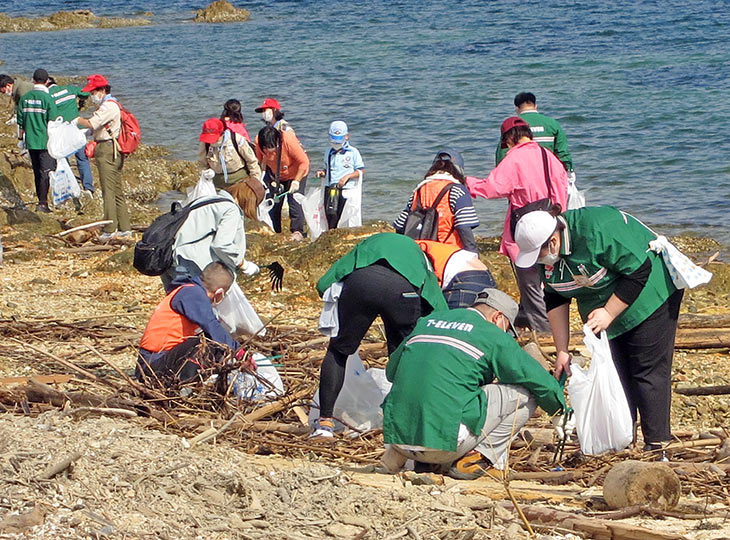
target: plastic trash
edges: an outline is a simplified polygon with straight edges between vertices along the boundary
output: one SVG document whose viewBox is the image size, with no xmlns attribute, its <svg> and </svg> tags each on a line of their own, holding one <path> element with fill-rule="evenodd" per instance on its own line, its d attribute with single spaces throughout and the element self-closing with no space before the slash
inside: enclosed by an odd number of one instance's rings
<svg viewBox="0 0 730 540">
<path fill-rule="evenodd" d="M 572 367 L 572 375 L 567 387 L 575 417 L 578 438 L 582 452 L 587 455 L 596 455 L 609 451 L 619 451 L 627 447 L 633 439 L 633 422 L 627 400 L 610 352 L 609 342 L 605 331 L 601 331 L 600 338 L 596 337 L 588 327 L 584 326 L 584 342 L 591 356 L 591 362 L 587 369 L 576 365 Z"/>
<path fill-rule="evenodd" d="M 583 191 L 578 190 L 576 183 L 576 177 L 575 172 L 570 172 L 568 180 L 568 195 L 567 204 L 568 210 L 577 209 L 585 207 L 585 196 Z"/>
<path fill-rule="evenodd" d="M 47 129 L 48 137 L 47 150 L 53 159 L 59 159 L 64 158 L 74 153 L 85 146 L 87 142 L 84 131 L 80 130 L 77 126 L 75 122 L 65 122 L 59 116 L 56 120 L 48 122 Z"/>
<path fill-rule="evenodd" d="M 235 281 L 231 286 L 221 302 L 213 308 L 220 323 L 232 334 L 239 333 L 254 335 L 264 336 L 266 331 L 261 320 L 237 283 Z"/>
<path fill-rule="evenodd" d="M 679 289 L 690 288 L 690 289 L 709 282 L 714 274 L 698 266 L 676 248 L 666 237 L 659 235 L 656 240 L 649 242 L 649 246 L 651 250 L 661 255 L 674 284 Z"/>
<path fill-rule="evenodd" d="M 362 214 L 361 210 L 362 198 L 362 175 L 356 180 L 350 180 L 350 183 L 355 182 L 355 186 L 342 191 L 343 198 L 345 199 L 345 205 L 338 223 L 338 228 L 353 227 L 358 227 L 362 225 Z"/>
<path fill-rule="evenodd" d="M 324 197 L 324 187 L 321 185 L 313 188 L 308 187 L 305 195 L 298 194 L 294 194 L 294 199 L 301 204 L 309 231 L 309 236 L 312 241 L 316 240 L 320 235 L 328 229 L 327 220 L 325 212 Z"/>
<path fill-rule="evenodd" d="M 230 373 L 228 377 L 229 384 L 233 383 L 232 391 L 234 395 L 242 399 L 251 400 L 255 400 L 274 399 L 284 394 L 284 384 L 275 366 L 263 355 L 259 353 L 255 353 L 252 357 L 257 365 L 257 376 L 268 382 L 271 386 L 268 386 L 251 374 L 247 373 L 243 373 L 236 370 Z"/>
<path fill-rule="evenodd" d="M 73 198 L 77 198 L 81 196 L 81 189 L 75 176 L 74 175 L 68 162 L 65 158 L 57 159 L 57 165 L 56 170 L 49 173 L 52 194 L 52 198 L 54 206 L 58 206 L 67 200 Z"/>
<path fill-rule="evenodd" d="M 385 370 L 377 368 L 365 369 L 357 351 L 347 358 L 345 378 L 342 388 L 334 407 L 334 416 L 348 425 L 335 421 L 335 431 L 343 431 L 346 427 L 350 427 L 362 432 L 383 427 L 383 417 L 381 405 L 391 386 L 385 375 Z M 309 423 L 313 426 L 320 414 L 319 405 L 319 389 L 314 396 L 309 415 Z"/>
</svg>

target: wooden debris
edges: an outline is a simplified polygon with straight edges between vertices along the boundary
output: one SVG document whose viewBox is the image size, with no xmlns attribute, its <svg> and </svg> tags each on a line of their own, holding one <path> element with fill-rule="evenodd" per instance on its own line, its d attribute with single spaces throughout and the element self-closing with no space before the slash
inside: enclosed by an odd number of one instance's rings
<svg viewBox="0 0 730 540">
<path fill-rule="evenodd" d="M 40 473 L 37 478 L 41 480 L 48 480 L 63 472 L 71 467 L 73 463 L 82 457 L 81 453 L 76 452 L 68 456 L 59 462 L 50 466 Z"/>
<path fill-rule="evenodd" d="M 716 386 L 688 387 L 676 387 L 673 392 L 684 395 L 723 395 L 730 394 L 730 385 L 718 385 Z"/>
<path fill-rule="evenodd" d="M 603 489 L 604 498 L 610 507 L 615 509 L 638 505 L 648 505 L 664 509 L 673 508 L 678 504 L 681 491 L 681 485 L 677 474 L 669 467 L 660 462 L 644 462 L 629 460 L 617 464 L 609 471 L 604 482 Z"/>
</svg>

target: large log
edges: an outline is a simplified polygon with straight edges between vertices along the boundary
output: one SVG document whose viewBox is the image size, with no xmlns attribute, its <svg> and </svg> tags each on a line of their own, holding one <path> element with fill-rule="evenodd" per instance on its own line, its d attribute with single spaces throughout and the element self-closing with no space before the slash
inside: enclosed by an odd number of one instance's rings
<svg viewBox="0 0 730 540">
<path fill-rule="evenodd" d="M 623 523 L 586 517 L 555 509 L 529 505 L 521 505 L 522 512 L 533 526 L 543 524 L 573 531 L 586 538 L 613 540 L 685 540 L 685 536 L 672 533 L 667 533 Z M 514 506 L 510 503 L 502 503 L 504 507 L 513 510 Z"/>
<path fill-rule="evenodd" d="M 660 462 L 643 462 L 632 460 L 628 460 L 619 463 L 612 467 L 605 478 L 603 488 L 603 494 L 608 506 L 615 509 L 647 504 L 664 510 L 677 506 L 681 492 L 681 486 L 678 476 L 671 468 Z"/>
</svg>

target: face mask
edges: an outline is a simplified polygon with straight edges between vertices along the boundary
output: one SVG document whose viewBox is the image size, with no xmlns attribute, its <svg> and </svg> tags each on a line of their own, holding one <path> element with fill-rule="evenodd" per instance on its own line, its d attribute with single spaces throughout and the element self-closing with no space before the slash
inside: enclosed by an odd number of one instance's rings
<svg viewBox="0 0 730 540">
<path fill-rule="evenodd" d="M 12 95 L 12 88 L 11 86 L 7 86 L 3 89 L 3 93 L 9 96 Z"/>
<path fill-rule="evenodd" d="M 90 96 L 93 103 L 98 105 L 101 104 L 102 100 L 102 98 L 97 94 L 91 94 L 91 96 Z"/>
<path fill-rule="evenodd" d="M 342 148 L 343 147 L 343 143 L 337 143 L 331 142 L 331 145 L 334 150 L 338 150 Z"/>
<path fill-rule="evenodd" d="M 546 266 L 553 266 L 559 261 L 560 257 L 559 253 L 552 253 L 550 244 L 548 247 L 548 253 L 543 257 L 538 259 L 536 263 L 542 264 Z"/>
<path fill-rule="evenodd" d="M 262 115 L 262 119 L 266 122 L 271 122 L 273 119 L 273 110 L 271 109 L 267 109 L 263 111 Z"/>
</svg>

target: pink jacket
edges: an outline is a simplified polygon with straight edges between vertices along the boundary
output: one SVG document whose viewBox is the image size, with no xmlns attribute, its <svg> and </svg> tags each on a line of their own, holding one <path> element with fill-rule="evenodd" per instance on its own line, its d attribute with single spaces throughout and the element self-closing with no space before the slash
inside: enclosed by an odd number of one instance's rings
<svg viewBox="0 0 730 540">
<path fill-rule="evenodd" d="M 496 168 L 491 171 L 487 178 L 466 177 L 466 184 L 472 197 L 480 196 L 488 199 L 507 198 L 509 202 L 500 249 L 500 253 L 507 255 L 514 261 L 519 251 L 510 231 L 510 216 L 513 208 L 521 208 L 527 204 L 549 196 L 548 189 L 545 180 L 543 161 L 539 145 L 534 140 L 513 146 Z M 553 202 L 559 203 L 563 209 L 567 209 L 567 197 L 568 175 L 563 165 L 552 152 L 547 151 L 548 165 L 552 187 Z"/>
</svg>

